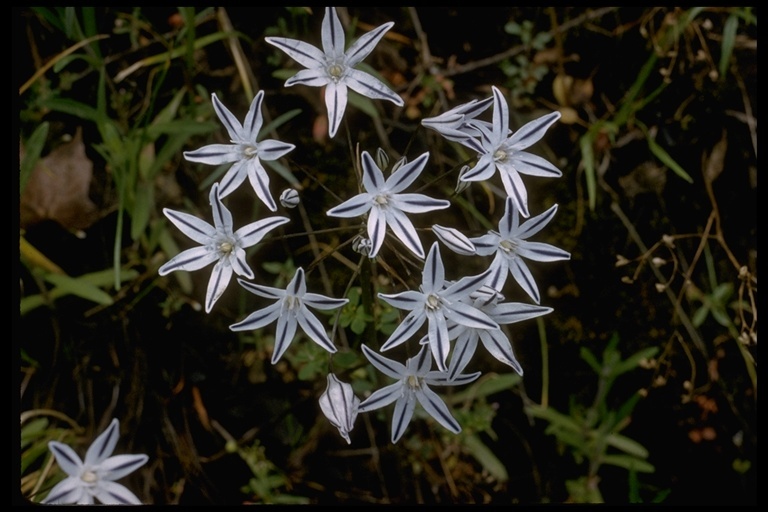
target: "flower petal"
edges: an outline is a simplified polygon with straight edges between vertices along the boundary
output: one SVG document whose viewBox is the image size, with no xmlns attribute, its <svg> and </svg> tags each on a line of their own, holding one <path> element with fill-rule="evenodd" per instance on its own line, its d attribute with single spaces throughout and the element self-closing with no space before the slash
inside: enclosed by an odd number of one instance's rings
<svg viewBox="0 0 768 512">
<path fill-rule="evenodd" d="M 302 299 L 303 303 L 312 308 L 323 310 L 329 310 L 341 307 L 345 305 L 349 302 L 349 299 L 341 299 L 329 297 L 323 295 L 312 293 L 306 293 Z"/>
<path fill-rule="evenodd" d="M 361 161 L 363 172 L 362 180 L 364 189 L 372 195 L 377 194 L 384 187 L 386 182 L 383 173 L 372 157 L 367 151 L 363 151 L 361 157 Z"/>
<path fill-rule="evenodd" d="M 429 156 L 429 152 L 425 152 L 414 160 L 398 168 L 386 181 L 386 186 L 389 191 L 396 194 L 400 192 L 412 184 L 421 173 L 425 166 Z"/>
<path fill-rule="evenodd" d="M 115 417 L 111 422 L 107 429 L 96 438 L 87 450 L 83 464 L 87 466 L 94 466 L 98 465 L 108 458 L 115 449 L 119 436 L 119 422 Z"/>
<path fill-rule="evenodd" d="M 345 84 L 356 92 L 364 96 L 374 99 L 387 100 L 401 107 L 404 105 L 403 99 L 383 82 L 377 78 L 370 74 L 359 70 L 349 68 L 343 80 Z"/>
<path fill-rule="evenodd" d="M 373 366 L 386 375 L 394 379 L 401 379 L 405 377 L 406 373 L 406 367 L 401 363 L 387 358 L 377 353 L 365 345 L 360 345 L 365 356 Z"/>
<path fill-rule="evenodd" d="M 338 83 L 330 82 L 326 85 L 325 92 L 325 101 L 328 113 L 329 123 L 329 136 L 333 139 L 338 129 L 345 110 L 348 98 L 347 86 L 341 82 Z"/>
<path fill-rule="evenodd" d="M 453 251 L 462 255 L 472 255 L 476 254 L 476 250 L 474 244 L 464 235 L 456 229 L 445 227 L 436 224 L 432 226 L 432 230 L 440 241 Z"/>
<path fill-rule="evenodd" d="M 424 323 L 427 319 L 422 310 L 415 310 L 408 314 L 392 333 L 386 342 L 381 346 L 380 350 L 384 351 L 401 344 L 412 337 L 416 332 Z"/>
<path fill-rule="evenodd" d="M 78 477 L 83 464 L 80 458 L 72 448 L 65 444 L 55 441 L 50 441 L 48 444 L 49 449 L 53 454 L 60 468 L 68 475 L 74 477 Z"/>
<path fill-rule="evenodd" d="M 113 456 L 108 458 L 99 465 L 99 468 L 102 473 L 101 478 L 112 481 L 117 480 L 131 473 L 146 463 L 149 457 L 144 454 L 126 454 Z"/>
<path fill-rule="evenodd" d="M 141 501 L 134 494 L 121 484 L 110 481 L 100 481 L 96 489 L 95 496 L 102 504 L 109 505 L 142 505 Z"/>
<path fill-rule="evenodd" d="M 389 30 L 394 26 L 394 22 L 388 22 L 366 33 L 352 43 L 346 53 L 347 65 L 351 66 L 355 66 L 367 57 L 385 34 Z"/>
<path fill-rule="evenodd" d="M 227 260 L 220 260 L 214 267 L 211 274 L 208 285 L 205 305 L 206 313 L 210 313 L 213 306 L 218 299 L 223 293 L 227 287 L 233 272 L 233 267 L 225 262 Z"/>
<path fill-rule="evenodd" d="M 540 304 L 540 298 L 538 289 L 534 279 L 530 271 L 524 261 L 520 258 L 514 258 L 509 260 L 509 266 L 511 274 L 518 283 L 529 296 L 533 299 L 536 304 Z"/>
<path fill-rule="evenodd" d="M 489 312 L 489 316 L 499 324 L 510 324 L 537 317 L 552 312 L 553 308 L 523 303 L 515 303 L 512 302 L 495 305 Z"/>
<path fill-rule="evenodd" d="M 369 258 L 375 258 L 377 255 L 383 244 L 386 233 L 386 227 L 387 225 L 386 218 L 381 209 L 377 206 L 370 209 L 367 224 L 367 230 L 371 243 Z"/>
<path fill-rule="evenodd" d="M 242 155 L 237 144 L 210 144 L 192 151 L 186 151 L 182 154 L 186 160 L 192 162 L 201 163 L 209 165 L 218 165 L 230 162 L 234 162 L 241 159 Z"/>
<path fill-rule="evenodd" d="M 377 296 L 397 309 L 407 310 L 411 311 L 420 306 L 424 306 L 425 296 L 423 293 L 416 291 L 409 290 L 396 294 L 383 294 L 381 293 Z"/>
<path fill-rule="evenodd" d="M 337 217 L 348 218 L 360 216 L 369 211 L 373 206 L 373 201 L 369 193 L 361 193 L 345 201 L 333 208 L 327 211 L 326 215 L 333 217 Z"/>
<path fill-rule="evenodd" d="M 40 502 L 44 504 L 74 504 L 79 503 L 87 492 L 83 485 L 83 481 L 78 477 L 74 476 L 69 476 L 57 484 L 51 489 L 46 498 Z"/>
<path fill-rule="evenodd" d="M 475 166 L 462 175 L 460 179 L 463 182 L 484 181 L 491 178 L 495 174 L 497 166 L 492 154 L 482 154 Z"/>
<path fill-rule="evenodd" d="M 214 221 L 214 225 L 217 229 L 227 233 L 232 233 L 233 222 L 231 213 L 222 202 L 219 192 L 219 187 L 218 183 L 214 183 L 209 194 L 209 201 L 212 208 Z"/>
<path fill-rule="evenodd" d="M 368 398 L 361 402 L 358 408 L 358 413 L 367 412 L 384 407 L 401 398 L 403 391 L 403 383 L 398 381 L 373 392 Z"/>
<path fill-rule="evenodd" d="M 171 272 L 178 270 L 192 271 L 200 269 L 219 259 L 215 251 L 210 250 L 206 247 L 195 247 L 181 252 L 163 265 L 158 270 L 158 274 L 162 276 L 166 275 Z"/>
<path fill-rule="evenodd" d="M 277 47 L 283 51 L 289 56 L 303 66 L 307 68 L 324 68 L 325 60 L 325 55 L 317 48 L 309 44 L 299 40 L 279 37 L 266 37 L 264 41 Z"/>
<path fill-rule="evenodd" d="M 246 252 L 240 247 L 235 247 L 231 253 L 228 256 L 229 263 L 232 267 L 234 271 L 238 276 L 245 277 L 251 280 L 254 276 L 253 272 L 247 263 L 246 257 Z"/>
<path fill-rule="evenodd" d="M 424 258 L 424 252 L 416 231 L 411 221 L 404 213 L 399 210 L 394 208 L 385 210 L 387 223 L 400 241 L 409 249 L 420 258 Z"/>
<path fill-rule="evenodd" d="M 448 380 L 454 380 L 456 376 L 460 374 L 469 363 L 474 355 L 477 346 L 478 336 L 478 331 L 473 329 L 468 329 L 456 339 L 453 352 L 451 358 L 448 369 Z"/>
<path fill-rule="evenodd" d="M 278 301 L 266 307 L 252 313 L 240 322 L 230 325 L 229 329 L 233 331 L 241 331 L 258 329 L 270 324 L 280 317 L 282 303 Z"/>
<path fill-rule="evenodd" d="M 441 311 L 435 312 L 427 311 L 427 317 L 429 321 L 428 331 L 429 343 L 430 349 L 440 371 L 446 371 L 447 368 L 445 363 L 450 349 L 450 341 L 445 316 Z"/>
<path fill-rule="evenodd" d="M 515 236 L 524 239 L 536 234 L 550 222 L 556 213 L 558 208 L 558 204 L 555 204 L 544 212 L 523 222 L 516 231 Z"/>
<path fill-rule="evenodd" d="M 561 177 L 563 172 L 547 160 L 541 157 L 527 152 L 521 151 L 512 154 L 508 159 L 508 163 L 514 166 L 518 173 L 527 175 L 543 177 Z"/>
<path fill-rule="evenodd" d="M 436 292 L 442 290 L 445 282 L 445 271 L 440 252 L 438 243 L 434 242 L 427 256 L 422 274 L 422 290 L 425 295 L 431 294 Z"/>
<path fill-rule="evenodd" d="M 392 427 L 391 440 L 393 444 L 397 442 L 403 434 L 411 419 L 414 411 L 416 402 L 413 392 L 406 391 L 402 397 L 396 401 L 392 421 Z"/>
<path fill-rule="evenodd" d="M 322 46 L 326 57 L 330 57 L 337 58 L 344 54 L 345 40 L 344 31 L 334 7 L 326 7 L 321 29 Z"/>
<path fill-rule="evenodd" d="M 247 177 L 247 167 L 249 163 L 249 160 L 239 160 L 232 165 L 220 182 L 219 195 L 222 198 L 226 197 L 239 187 Z"/>
<path fill-rule="evenodd" d="M 277 363 L 292 342 L 297 328 L 297 321 L 295 317 L 288 315 L 283 311 L 278 320 L 275 338 L 275 343 L 271 360 L 272 365 Z"/>
<path fill-rule="evenodd" d="M 435 199 L 422 194 L 410 193 L 406 194 L 399 194 L 392 196 L 391 205 L 395 208 L 408 213 L 424 213 L 439 209 L 444 209 L 450 207 L 450 202 L 446 200 Z"/>
<path fill-rule="evenodd" d="M 252 246 L 261 241 L 266 234 L 277 227 L 290 221 L 289 217 L 275 216 L 260 220 L 242 227 L 234 233 L 235 238 L 239 240 L 239 245 L 244 248 Z"/>
<path fill-rule="evenodd" d="M 319 400 L 319 404 L 323 413 L 334 426 L 338 428 L 340 433 L 345 440 L 350 444 L 349 432 L 351 431 L 358 413 L 358 409 L 360 401 L 354 394 L 351 384 L 340 381 L 334 374 L 328 374 L 327 379 L 327 387 L 325 391 L 321 396 Z"/>
<path fill-rule="evenodd" d="M 244 121 L 240 140 L 251 142 L 255 142 L 263 123 L 261 108 L 264 96 L 264 91 L 262 90 L 257 93 L 254 97 Z"/>
<path fill-rule="evenodd" d="M 487 234 L 480 237 L 471 238 L 470 240 L 475 247 L 477 254 L 481 256 L 488 256 L 495 253 L 498 250 L 501 238 L 498 233 L 492 232 L 488 232 Z"/>
<path fill-rule="evenodd" d="M 515 168 L 508 164 L 500 164 L 499 167 L 502 183 L 508 196 L 512 198 L 521 215 L 526 218 L 530 215 L 528 210 L 527 197 L 527 191 L 521 177 Z"/>
<path fill-rule="evenodd" d="M 242 133 L 243 131 L 243 127 L 234 115 L 220 102 L 215 93 L 212 93 L 212 101 L 214 109 L 229 135 L 229 139 L 233 141 L 239 141 L 243 139 Z"/>
<path fill-rule="evenodd" d="M 543 136 L 550 126 L 551 126 L 562 116 L 558 110 L 537 119 L 528 122 L 515 132 L 509 140 L 510 149 L 517 151 L 527 148 L 539 141 Z"/>
<path fill-rule="evenodd" d="M 493 135 L 491 141 L 494 147 L 498 147 L 503 141 L 507 139 L 509 130 L 509 116 L 508 105 L 506 100 L 501 92 L 497 87 L 492 86 L 493 98 L 493 110 L 492 131 Z"/>
<path fill-rule="evenodd" d="M 419 402 L 428 414 L 434 418 L 440 424 L 451 432 L 457 434 L 461 432 L 461 428 L 459 424 L 451 414 L 447 406 L 437 394 L 425 386 L 423 386 L 415 391 L 415 395 Z"/>
<path fill-rule="evenodd" d="M 474 307 L 461 302 L 454 302 L 445 308 L 451 309 L 451 314 L 446 313 L 446 317 L 455 322 L 476 329 L 498 329 L 499 325 L 485 313 Z"/>
<path fill-rule="evenodd" d="M 569 252 L 549 244 L 537 242 L 519 241 L 516 251 L 518 255 L 535 261 L 541 261 L 545 262 L 552 261 L 568 260 L 572 257 Z"/>
<path fill-rule="evenodd" d="M 196 242 L 203 245 L 208 244 L 216 233 L 216 229 L 208 223 L 190 214 L 169 209 L 164 207 L 163 212 L 168 219 L 184 234 Z"/>
<path fill-rule="evenodd" d="M 277 210 L 276 204 L 269 189 L 269 176 L 257 158 L 251 158 L 247 165 L 247 174 L 252 187 L 261 201 L 273 212 Z"/>
<path fill-rule="evenodd" d="M 510 366 L 520 375 L 523 376 L 523 370 L 520 364 L 514 355 L 510 341 L 500 329 L 496 331 L 478 331 L 480 339 L 485 347 L 491 355 L 501 362 Z"/>
<path fill-rule="evenodd" d="M 315 68 L 305 69 L 299 71 L 294 75 L 286 80 L 285 87 L 290 87 L 294 85 L 303 85 L 311 87 L 321 87 L 326 85 L 331 81 L 325 69 Z"/>
<path fill-rule="evenodd" d="M 304 332 L 315 342 L 330 353 L 335 353 L 337 350 L 329 338 L 322 323 L 309 310 L 306 306 L 302 304 L 299 312 L 296 317 L 299 324 Z"/>
<path fill-rule="evenodd" d="M 509 274 L 509 259 L 503 252 L 499 251 L 494 258 L 489 268 L 490 273 L 485 282 L 487 286 L 496 290 L 502 290 Z"/>
<path fill-rule="evenodd" d="M 258 156 L 261 161 L 274 161 L 284 156 L 295 149 L 295 145 L 272 139 L 266 139 L 258 143 Z"/>
<path fill-rule="evenodd" d="M 286 295 L 285 290 L 281 289 L 257 284 L 246 281 L 242 279 L 238 279 L 238 282 L 247 290 L 256 295 L 269 299 L 282 300 Z"/>
</svg>

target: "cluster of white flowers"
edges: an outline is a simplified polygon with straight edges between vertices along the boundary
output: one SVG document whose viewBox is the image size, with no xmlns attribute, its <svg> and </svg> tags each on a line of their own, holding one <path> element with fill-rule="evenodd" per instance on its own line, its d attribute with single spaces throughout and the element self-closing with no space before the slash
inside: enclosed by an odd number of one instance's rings
<svg viewBox="0 0 768 512">
<path fill-rule="evenodd" d="M 478 275 L 447 278 L 438 243 L 434 241 L 426 257 L 420 237 L 409 216 L 450 207 L 450 201 L 405 191 L 417 180 L 429 161 L 428 151 L 409 162 L 403 157 L 386 178 L 382 170 L 388 160 L 384 155 L 361 152 L 362 190 L 326 212 L 329 217 L 362 218 L 368 238 L 356 236 L 353 249 L 372 258 L 379 258 L 388 230 L 413 254 L 424 261 L 419 288 L 389 294 L 379 293 L 377 298 L 407 313 L 379 350 L 383 352 L 414 339 L 426 323 L 426 334 L 416 339 L 422 348 L 404 364 L 385 358 L 369 346 L 377 340 L 369 340 L 360 350 L 374 368 L 397 381 L 376 391 L 362 401 L 354 394 L 353 386 L 328 373 L 326 390 L 319 399 L 320 409 L 348 443 L 357 415 L 395 403 L 391 435 L 393 444 L 400 439 L 413 416 L 417 401 L 436 422 L 454 434 L 462 430 L 449 408 L 429 386 L 464 385 L 477 379 L 481 372 L 464 374 L 480 341 L 490 354 L 522 375 L 523 371 L 501 326 L 550 313 L 551 308 L 540 306 L 540 293 L 524 260 L 551 261 L 571 258 L 569 253 L 553 246 L 527 240 L 551 222 L 558 205 L 537 216 L 530 218 L 527 191 L 520 175 L 556 177 L 562 173 L 544 158 L 522 151 L 541 139 L 547 129 L 560 117 L 557 111 L 527 124 L 514 133 L 510 132 L 508 105 L 501 91 L 494 86 L 492 97 L 469 102 L 421 123 L 451 141 L 457 142 L 477 153 L 476 165 L 463 168 L 459 180 L 466 183 L 490 179 L 498 169 L 507 195 L 504 214 L 496 230 L 472 239 L 455 228 L 433 224 L 432 233 L 452 251 L 468 257 L 494 256 L 489 268 Z M 183 154 L 188 161 L 211 165 L 232 164 L 224 177 L 209 190 L 214 225 L 185 213 L 164 208 L 163 213 L 184 234 L 201 245 L 175 255 L 158 270 L 161 276 L 177 270 L 195 271 L 215 262 L 206 293 L 205 310 L 208 314 L 227 288 L 234 271 L 241 286 L 255 295 L 275 301 L 229 327 L 234 331 L 261 329 L 276 321 L 275 343 L 271 363 L 276 364 L 292 343 L 298 327 L 312 340 L 331 354 L 337 351 L 323 324 L 308 308 L 331 310 L 344 306 L 349 300 L 307 292 L 305 271 L 300 267 L 284 290 L 250 282 L 255 276 L 248 264 L 245 250 L 291 219 L 281 216 L 267 217 L 234 230 L 232 215 L 222 201 L 247 178 L 260 201 L 273 213 L 278 209 L 269 187 L 271 181 L 262 163 L 280 159 L 294 149 L 294 145 L 270 139 L 259 140 L 263 119 L 261 111 L 264 93 L 257 93 L 242 125 L 213 93 L 212 101 L 216 114 L 226 128 L 232 144 L 212 144 Z M 322 50 L 298 40 L 270 36 L 265 39 L 304 67 L 284 84 L 324 87 L 331 138 L 336 134 L 348 101 L 348 88 L 373 99 L 384 99 L 402 107 L 402 98 L 374 76 L 355 68 L 372 50 L 394 23 L 386 23 L 362 36 L 346 49 L 343 29 L 334 8 L 326 8 L 322 28 Z M 84 463 L 65 445 L 51 442 L 51 449 L 69 478 L 53 488 L 45 502 L 91 503 L 94 497 L 105 503 L 139 503 L 132 493 L 113 481 L 146 462 L 146 455 L 107 457 L 115 446 L 118 426 L 116 419 L 89 449 Z M 508 272 L 536 304 L 505 302 L 502 293 Z M 278 199 L 286 209 L 299 205 L 298 191 L 286 188 Z M 492 121 L 477 118 L 492 106 Z M 520 225 L 520 215 L 528 219 Z"/>
</svg>

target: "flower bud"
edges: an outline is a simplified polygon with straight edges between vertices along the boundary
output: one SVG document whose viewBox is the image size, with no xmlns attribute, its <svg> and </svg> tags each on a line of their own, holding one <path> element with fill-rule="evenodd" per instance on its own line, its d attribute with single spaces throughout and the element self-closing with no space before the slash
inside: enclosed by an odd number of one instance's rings
<svg viewBox="0 0 768 512">
<path fill-rule="evenodd" d="M 282 191 L 279 199 L 280 203 L 286 208 L 294 208 L 299 205 L 300 200 L 298 192 L 294 189 L 286 189 Z"/>
<path fill-rule="evenodd" d="M 358 408 L 360 401 L 353 393 L 352 386 L 348 383 L 341 382 L 334 374 L 328 374 L 327 379 L 328 384 L 326 391 L 320 396 L 319 403 L 323 414 L 327 417 L 331 424 L 338 428 L 341 435 L 349 444 L 351 441 L 349 437 L 349 433 L 352 429 L 358 413 Z"/>
</svg>

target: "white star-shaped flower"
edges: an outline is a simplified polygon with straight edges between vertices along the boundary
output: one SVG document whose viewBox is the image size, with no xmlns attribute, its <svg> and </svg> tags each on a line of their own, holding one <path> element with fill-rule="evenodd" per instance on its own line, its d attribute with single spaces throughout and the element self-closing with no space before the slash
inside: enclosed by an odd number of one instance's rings
<svg viewBox="0 0 768 512">
<path fill-rule="evenodd" d="M 171 222 L 190 238 L 202 245 L 181 252 L 162 266 L 158 272 L 162 276 L 177 270 L 193 271 L 203 268 L 216 260 L 209 282 L 206 295 L 205 307 L 207 314 L 227 287 L 233 273 L 252 279 L 254 275 L 247 263 L 245 249 L 258 243 L 272 229 L 289 222 L 290 218 L 277 216 L 264 219 L 247 225 L 233 232 L 233 222 L 231 213 L 220 200 L 217 183 L 212 186 L 209 197 L 213 212 L 214 226 L 189 214 L 165 208 L 163 212 Z"/>
<path fill-rule="evenodd" d="M 212 93 L 212 102 L 217 115 L 225 127 L 231 140 L 231 144 L 212 144 L 193 151 L 184 152 L 184 156 L 188 161 L 214 165 L 218 165 L 232 162 L 233 164 L 220 182 L 220 197 L 225 197 L 235 190 L 247 177 L 258 197 L 272 211 L 276 211 L 277 207 L 269 189 L 269 177 L 261 162 L 277 160 L 294 149 L 294 145 L 271 139 L 267 139 L 257 142 L 263 122 L 261 107 L 264 95 L 260 90 L 253 100 L 243 125 L 219 100 L 216 95 Z"/>
<path fill-rule="evenodd" d="M 479 158 L 475 166 L 462 175 L 461 180 L 466 182 L 481 181 L 491 178 L 498 168 L 507 195 L 514 199 L 516 206 L 524 217 L 529 217 L 527 191 L 520 174 L 544 177 L 560 177 L 562 172 L 542 157 L 523 151 L 541 139 L 548 128 L 560 118 L 560 113 L 556 111 L 541 117 L 526 124 L 510 136 L 509 131 L 509 112 L 506 100 L 501 92 L 493 86 L 493 119 L 490 129 L 480 124 L 472 125 L 483 134 L 479 140 L 479 147 L 475 147 Z"/>
<path fill-rule="evenodd" d="M 372 247 L 368 257 L 375 258 L 383 244 L 387 225 L 407 248 L 419 257 L 424 259 L 424 251 L 415 228 L 405 213 L 421 213 L 449 207 L 450 203 L 445 200 L 434 199 L 421 194 L 401 192 L 413 183 L 423 170 L 429 156 L 428 151 L 411 162 L 403 164 L 385 180 L 383 173 L 369 153 L 364 151 L 361 158 L 363 171 L 362 184 L 366 191 L 351 198 L 328 211 L 327 216 L 348 218 L 360 216 L 368 212 L 367 228 Z"/>
<path fill-rule="evenodd" d="M 558 205 L 556 204 L 540 215 L 533 217 L 520 224 L 518 209 L 514 206 L 511 198 L 507 198 L 504 215 L 500 220 L 498 233 L 491 231 L 480 237 L 470 239 L 476 249 L 477 254 L 483 256 L 495 254 L 495 257 L 489 268 L 491 273 L 486 283 L 490 287 L 500 291 L 504 285 L 508 274 L 512 275 L 519 284 L 538 305 L 540 302 L 540 295 L 534 279 L 523 258 L 542 262 L 565 260 L 569 260 L 571 256 L 568 252 L 549 244 L 529 241 L 526 239 L 536 234 L 550 222 L 556 213 Z"/>
<path fill-rule="evenodd" d="M 445 372 L 430 371 L 432 362 L 428 351 L 423 346 L 416 356 L 407 360 L 406 365 L 389 359 L 362 345 L 363 352 L 372 365 L 386 375 L 399 381 L 374 392 L 359 405 L 358 412 L 366 412 L 378 409 L 396 401 L 392 422 L 391 442 L 396 443 L 403 434 L 413 415 L 417 401 L 421 404 L 425 411 L 444 427 L 454 434 L 461 432 L 461 427 L 453 416 L 445 403 L 428 385 L 442 386 L 467 384 L 475 380 L 480 376 L 480 372 L 466 375 L 458 375 L 453 381 L 449 381 Z"/>
<path fill-rule="evenodd" d="M 428 325 L 428 343 L 440 371 L 447 371 L 445 362 L 450 349 L 450 340 L 448 330 L 448 321 L 478 329 L 499 329 L 498 324 L 487 315 L 473 306 L 460 301 L 482 286 L 490 274 L 489 270 L 477 276 L 468 276 L 446 286 L 445 273 L 437 241 L 432 246 L 425 262 L 421 287 L 419 291 L 411 290 L 392 295 L 378 294 L 380 298 L 396 308 L 410 311 L 380 349 L 385 351 L 406 341 L 427 321 Z"/>
<path fill-rule="evenodd" d="M 325 100 L 328 111 L 330 137 L 334 137 L 340 124 L 348 99 L 348 87 L 360 94 L 370 98 L 388 100 L 399 106 L 404 104 L 403 99 L 373 75 L 354 68 L 368 56 L 379 41 L 394 24 L 390 22 L 380 26 L 360 37 L 345 51 L 345 40 L 344 31 L 334 7 L 327 7 L 322 25 L 322 51 L 307 43 L 293 39 L 277 37 L 266 37 L 266 41 L 282 50 L 307 69 L 302 70 L 285 82 L 286 87 L 298 84 L 319 87 L 325 86 Z"/>
<path fill-rule="evenodd" d="M 130 490 L 114 481 L 127 475 L 145 464 L 148 459 L 148 455 L 119 455 L 111 456 L 116 446 L 119 436 L 119 423 L 117 419 L 113 419 L 108 428 L 96 438 L 88 449 L 83 461 L 69 445 L 51 440 L 48 445 L 59 466 L 68 476 L 52 488 L 42 503 L 49 504 L 94 504 L 94 498 L 103 504 L 140 505 L 140 501 Z"/>
<path fill-rule="evenodd" d="M 241 279 L 237 281 L 247 290 L 259 296 L 271 299 L 276 299 L 276 302 L 251 314 L 242 321 L 230 326 L 231 331 L 253 330 L 263 327 L 277 320 L 276 339 L 271 362 L 275 364 L 281 357 L 292 341 L 298 325 L 315 342 L 330 353 L 338 351 L 327 335 L 322 323 L 310 312 L 307 306 L 323 310 L 335 309 L 346 304 L 348 299 L 337 299 L 318 294 L 307 292 L 304 270 L 299 267 L 285 290 L 277 288 L 254 284 Z"/>
</svg>

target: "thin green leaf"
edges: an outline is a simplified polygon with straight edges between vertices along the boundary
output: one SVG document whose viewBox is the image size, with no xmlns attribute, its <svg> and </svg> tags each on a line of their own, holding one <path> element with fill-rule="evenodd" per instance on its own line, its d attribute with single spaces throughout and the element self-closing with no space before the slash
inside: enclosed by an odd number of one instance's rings
<svg viewBox="0 0 768 512">
<path fill-rule="evenodd" d="M 47 122 L 43 122 L 36 128 L 30 136 L 25 145 L 25 153 L 24 158 L 20 163 L 20 193 L 23 191 L 30 176 L 42 153 L 48 134 L 50 124 Z"/>
<path fill-rule="evenodd" d="M 719 75 L 720 80 L 723 80 L 727 72 L 734 46 L 738 25 L 738 16 L 733 12 L 727 19 L 724 25 L 722 39 L 721 52 L 719 64 Z"/>
<path fill-rule="evenodd" d="M 85 120 L 96 122 L 99 118 L 97 110 L 91 106 L 77 101 L 65 98 L 51 98 L 42 102 L 43 106 L 51 110 L 70 114 Z"/>
<path fill-rule="evenodd" d="M 642 460 L 630 455 L 606 455 L 602 459 L 603 463 L 624 468 L 628 470 L 632 470 L 643 473 L 655 473 L 655 467 L 646 461 Z"/>
<path fill-rule="evenodd" d="M 488 446 L 483 443 L 476 435 L 467 435 L 463 437 L 463 444 L 466 449 L 483 467 L 487 471 L 500 482 L 506 482 L 509 478 L 507 470 L 503 464 Z"/>
<path fill-rule="evenodd" d="M 48 274 L 44 276 L 45 280 L 66 292 L 102 305 L 111 305 L 113 301 L 112 297 L 101 289 L 93 285 L 82 279 L 59 274 Z"/>
<path fill-rule="evenodd" d="M 648 347 L 637 352 L 618 364 L 614 368 L 614 376 L 617 376 L 628 371 L 631 371 L 639 366 L 640 361 L 650 359 L 658 352 L 659 348 L 657 347 Z"/>
<path fill-rule="evenodd" d="M 602 371 L 602 366 L 597 360 L 593 353 L 586 347 L 580 347 L 580 357 L 599 375 Z"/>
<path fill-rule="evenodd" d="M 497 393 L 503 391 L 511 389 L 521 381 L 521 377 L 516 373 L 507 373 L 505 374 L 489 374 L 484 376 L 467 389 L 450 397 L 446 397 L 446 401 L 450 404 L 456 404 Z"/>
<path fill-rule="evenodd" d="M 607 435 L 606 440 L 607 444 L 624 452 L 630 455 L 632 455 L 641 459 L 646 459 L 649 454 L 647 449 L 639 443 L 623 435 L 613 433 Z"/>
<path fill-rule="evenodd" d="M 581 151 L 583 168 L 584 170 L 590 211 L 594 211 L 596 203 L 596 174 L 594 162 L 594 154 L 593 149 L 594 139 L 594 135 L 591 130 L 581 137 L 579 142 Z"/>
<path fill-rule="evenodd" d="M 154 184 L 150 182 L 141 182 L 137 187 L 131 215 L 131 238 L 135 241 L 139 239 L 144 232 L 149 221 L 150 215 L 154 208 Z"/>
</svg>

